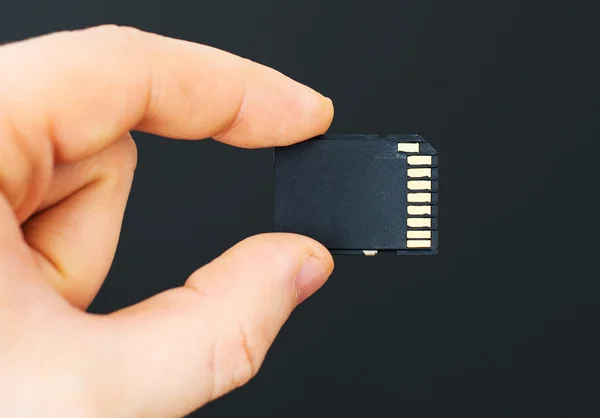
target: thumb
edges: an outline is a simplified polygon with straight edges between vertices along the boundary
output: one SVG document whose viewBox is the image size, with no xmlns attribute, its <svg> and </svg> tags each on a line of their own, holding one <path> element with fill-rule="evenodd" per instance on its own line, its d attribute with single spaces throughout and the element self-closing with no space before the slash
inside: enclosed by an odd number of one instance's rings
<svg viewBox="0 0 600 418">
<path fill-rule="evenodd" d="M 167 291 L 130 308 L 112 314 L 102 328 L 108 340 L 97 346 L 99 359 L 94 379 L 100 387 L 94 389 L 103 398 L 97 400 L 103 407 L 119 409 L 107 412 L 106 416 L 124 415 L 139 416 L 182 416 L 215 398 L 245 383 L 255 375 L 277 333 L 294 308 L 324 284 L 333 269 L 333 258 L 325 248 L 310 238 L 289 234 L 265 234 L 246 239 L 192 275 L 183 287 Z"/>
</svg>

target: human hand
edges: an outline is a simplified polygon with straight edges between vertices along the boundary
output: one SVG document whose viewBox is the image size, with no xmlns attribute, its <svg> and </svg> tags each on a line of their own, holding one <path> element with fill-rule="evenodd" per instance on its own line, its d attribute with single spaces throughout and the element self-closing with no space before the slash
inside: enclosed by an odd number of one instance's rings
<svg viewBox="0 0 600 418">
<path fill-rule="evenodd" d="M 256 373 L 270 344 L 292 310 L 321 286 L 333 270 L 333 262 L 328 250 L 309 238 L 288 234 L 265 234 L 245 240 L 190 276 L 185 285 L 108 315 L 93 315 L 85 312 L 103 282 L 113 258 L 136 163 L 136 147 L 128 131 L 138 130 L 179 139 L 213 138 L 232 145 L 250 148 L 290 144 L 327 131 L 333 115 L 332 101 L 272 70 L 216 49 L 146 33 L 133 29 L 108 26 L 74 32 L 54 34 L 0 47 L 0 416 L 91 417 L 182 416 L 249 380 Z"/>
</svg>

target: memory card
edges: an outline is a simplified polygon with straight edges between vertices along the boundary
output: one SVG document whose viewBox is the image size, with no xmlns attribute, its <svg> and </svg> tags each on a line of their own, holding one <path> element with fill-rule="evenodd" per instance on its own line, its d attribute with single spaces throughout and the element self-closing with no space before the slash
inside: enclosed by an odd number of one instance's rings
<svg viewBox="0 0 600 418">
<path fill-rule="evenodd" d="M 327 134 L 294 145 L 274 148 L 274 231 L 296 233 L 311 237 L 322 243 L 334 254 L 365 255 L 370 256 L 379 254 L 420 255 L 438 254 L 438 154 L 420 135 Z"/>
</svg>

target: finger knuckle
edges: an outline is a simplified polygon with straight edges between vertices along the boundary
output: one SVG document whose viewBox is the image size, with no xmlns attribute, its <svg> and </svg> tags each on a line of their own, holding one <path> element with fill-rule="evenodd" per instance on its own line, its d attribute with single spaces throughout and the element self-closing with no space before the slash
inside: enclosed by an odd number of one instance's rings
<svg viewBox="0 0 600 418">
<path fill-rule="evenodd" d="M 244 325 L 241 322 L 238 327 L 238 332 L 233 351 L 234 367 L 231 384 L 232 387 L 239 387 L 251 379 L 257 373 L 260 363 L 258 357 L 252 348 L 248 333 L 247 333 Z"/>
<path fill-rule="evenodd" d="M 237 332 L 216 346 L 213 351 L 214 357 L 212 360 L 213 380 L 213 398 L 217 397 L 243 385 L 255 376 L 260 366 L 261 361 L 260 357 L 252 347 L 249 339 L 249 335 L 242 324 L 239 324 Z"/>
<path fill-rule="evenodd" d="M 137 163 L 137 148 L 135 143 L 129 135 L 118 141 L 105 151 L 101 158 L 98 159 L 100 168 L 98 177 L 107 180 L 126 180 L 130 178 L 136 167 Z"/>
<path fill-rule="evenodd" d="M 138 152 L 136 144 L 132 137 L 128 135 L 120 141 L 119 145 L 122 149 L 121 156 L 123 165 L 130 171 L 134 171 L 136 169 L 138 161 Z"/>
<path fill-rule="evenodd" d="M 111 24 L 106 25 L 101 25 L 86 29 L 87 33 L 103 41 L 120 44 L 130 44 L 136 42 L 142 32 L 142 31 L 134 27 L 128 26 L 123 26 Z"/>
<path fill-rule="evenodd" d="M 0 193 L 5 194 L 11 206 L 19 215 L 21 222 L 31 211 L 50 180 L 52 168 L 52 154 L 50 141 L 36 141 L 24 133 L 7 118 L 0 122 Z"/>
</svg>

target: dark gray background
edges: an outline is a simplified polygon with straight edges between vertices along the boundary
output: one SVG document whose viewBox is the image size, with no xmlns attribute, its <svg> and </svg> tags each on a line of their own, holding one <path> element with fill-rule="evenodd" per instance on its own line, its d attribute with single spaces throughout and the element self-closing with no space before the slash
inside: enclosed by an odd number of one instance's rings
<svg viewBox="0 0 600 418">
<path fill-rule="evenodd" d="M 346 133 L 419 133 L 438 150 L 440 158 L 440 255 L 433 257 L 337 258 L 336 270 L 327 285 L 293 314 L 276 341 L 257 377 L 247 386 L 203 408 L 196 416 L 325 417 L 369 416 L 430 417 L 582 417 L 599 415 L 600 344 L 597 337 L 600 321 L 597 257 L 598 209 L 596 170 L 599 146 L 597 70 L 598 40 L 597 19 L 585 2 L 442 0 L 379 1 L 208 1 L 186 0 L 152 1 L 11 0 L 3 2 L 0 13 L 0 41 L 10 41 L 52 31 L 106 23 L 125 24 L 222 48 L 271 66 L 319 90 L 334 100 L 337 112 L 331 131 Z M 175 142 L 138 134 L 139 164 L 114 267 L 91 310 L 104 313 L 138 301 L 164 289 L 181 284 L 189 274 L 240 239 L 271 228 L 272 150 L 239 150 L 212 142 Z"/>
</svg>

